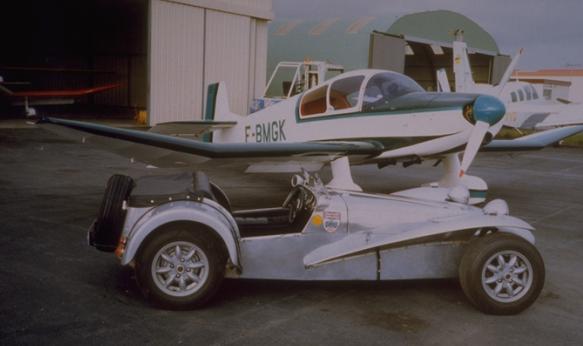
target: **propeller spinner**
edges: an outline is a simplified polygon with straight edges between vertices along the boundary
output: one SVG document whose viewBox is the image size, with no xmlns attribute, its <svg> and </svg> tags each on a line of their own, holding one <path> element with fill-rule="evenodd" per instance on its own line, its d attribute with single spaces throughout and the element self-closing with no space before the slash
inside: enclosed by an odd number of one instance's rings
<svg viewBox="0 0 583 346">
<path fill-rule="evenodd" d="M 470 118 L 469 120 L 475 123 L 475 125 L 472 131 L 464 152 L 460 168 L 459 177 L 463 176 L 471 164 L 481 146 L 490 127 L 501 121 L 505 114 L 506 110 L 504 104 L 497 97 L 486 95 L 478 96 L 471 107 L 470 112 L 465 116 Z"/>
</svg>

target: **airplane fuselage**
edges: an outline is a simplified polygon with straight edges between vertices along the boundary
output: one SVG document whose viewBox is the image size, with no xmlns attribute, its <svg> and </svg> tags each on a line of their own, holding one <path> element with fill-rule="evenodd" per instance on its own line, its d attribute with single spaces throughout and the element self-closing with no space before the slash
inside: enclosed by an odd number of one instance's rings
<svg viewBox="0 0 583 346">
<path fill-rule="evenodd" d="M 376 95 L 371 95 L 369 81 L 377 75 L 387 71 L 371 70 L 360 70 L 339 76 L 319 86 L 262 110 L 240 118 L 235 126 L 214 133 L 213 143 L 265 143 L 327 141 L 341 142 L 346 141 L 373 141 L 380 144 L 388 151 L 416 145 L 422 148 L 413 148 L 407 155 L 420 156 L 463 148 L 474 126 L 472 122 L 464 117 L 465 107 L 474 102 L 478 95 L 470 94 L 456 94 L 428 93 L 421 90 L 417 90 L 388 101 L 371 105 Z M 354 91 L 340 102 L 333 96 L 336 83 L 340 83 L 351 78 L 360 78 L 358 86 L 354 86 Z M 314 110 L 312 93 L 321 93 L 320 108 Z M 323 88 L 328 88 L 327 92 L 320 91 Z"/>
</svg>

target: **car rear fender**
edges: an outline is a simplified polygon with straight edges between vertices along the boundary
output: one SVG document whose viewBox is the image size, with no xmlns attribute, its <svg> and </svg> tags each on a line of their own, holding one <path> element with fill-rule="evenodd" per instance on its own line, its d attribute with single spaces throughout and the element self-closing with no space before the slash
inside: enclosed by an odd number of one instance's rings
<svg viewBox="0 0 583 346">
<path fill-rule="evenodd" d="M 459 216 L 431 219 L 427 221 L 386 226 L 352 233 L 338 241 L 320 247 L 307 254 L 303 259 L 305 267 L 310 267 L 341 258 L 347 257 L 378 248 L 394 246 L 398 247 L 402 243 L 454 232 L 486 228 L 495 228 L 502 231 L 515 234 L 533 243 L 534 239 L 530 231 L 534 228 L 527 223 L 515 217 L 505 216 L 486 215 L 481 213 L 471 213 Z"/>
<path fill-rule="evenodd" d="M 239 234 L 238 229 L 231 216 L 227 211 L 218 204 L 205 198 L 203 202 L 187 201 L 179 201 L 166 203 L 151 209 L 140 218 L 132 227 L 127 237 L 125 250 L 121 259 L 121 264 L 126 265 L 130 263 L 136 255 L 140 247 L 146 238 L 161 227 L 169 223 L 186 221 L 201 224 L 214 231 L 223 241 L 228 252 L 229 257 L 233 265 L 239 268 L 239 249 L 238 244 Z"/>
</svg>

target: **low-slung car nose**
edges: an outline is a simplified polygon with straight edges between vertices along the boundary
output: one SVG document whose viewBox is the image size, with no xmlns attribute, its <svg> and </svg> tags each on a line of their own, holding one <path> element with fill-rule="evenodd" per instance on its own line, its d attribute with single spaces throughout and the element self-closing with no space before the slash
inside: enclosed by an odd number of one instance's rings
<svg viewBox="0 0 583 346">
<path fill-rule="evenodd" d="M 476 121 L 482 121 L 487 123 L 491 126 L 499 122 L 504 117 L 506 110 L 504 105 L 501 100 L 496 97 L 487 95 L 481 95 L 476 98 L 473 104 L 473 116 Z"/>
</svg>

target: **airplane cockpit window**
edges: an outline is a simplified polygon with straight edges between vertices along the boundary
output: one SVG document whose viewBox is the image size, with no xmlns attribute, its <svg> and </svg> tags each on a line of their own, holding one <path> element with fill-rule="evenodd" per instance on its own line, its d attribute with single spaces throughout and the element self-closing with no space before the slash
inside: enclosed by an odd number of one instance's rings
<svg viewBox="0 0 583 346">
<path fill-rule="evenodd" d="M 519 99 L 520 101 L 524 101 L 524 94 L 522 90 L 520 89 L 516 92 L 518 92 Z"/>
<path fill-rule="evenodd" d="M 302 116 L 307 116 L 319 114 L 326 112 L 327 107 L 326 100 L 326 95 L 328 86 L 324 85 L 314 90 L 307 92 L 302 98 L 301 102 L 300 111 Z"/>
<path fill-rule="evenodd" d="M 517 96 L 516 92 L 512 92 L 510 93 L 511 99 L 512 102 L 517 102 Z"/>
<path fill-rule="evenodd" d="M 531 90 L 527 84 L 523 89 L 524 89 L 526 95 L 526 99 L 529 100 L 531 100 L 532 96 L 531 95 Z"/>
<path fill-rule="evenodd" d="M 538 99 L 539 97 L 537 92 L 535 88 L 533 87 L 535 86 L 530 85 L 532 93 L 533 100 L 534 99 Z"/>
<path fill-rule="evenodd" d="M 372 77 L 368 82 L 365 89 L 363 100 L 363 111 L 373 111 L 383 109 L 394 99 L 407 94 L 415 92 L 424 92 L 423 88 L 416 82 L 412 79 L 406 76 L 400 74 L 389 72 L 383 72 Z"/>
<path fill-rule="evenodd" d="M 332 83 L 330 89 L 330 95 L 329 102 L 332 107 L 336 110 L 346 109 L 354 107 L 358 104 L 358 98 L 362 83 L 364 79 L 364 76 L 354 76 L 338 80 Z"/>
</svg>

